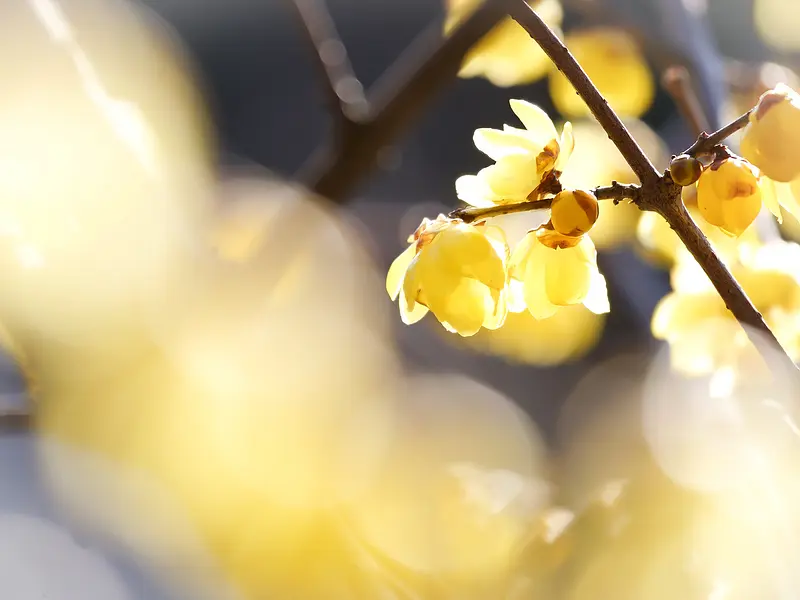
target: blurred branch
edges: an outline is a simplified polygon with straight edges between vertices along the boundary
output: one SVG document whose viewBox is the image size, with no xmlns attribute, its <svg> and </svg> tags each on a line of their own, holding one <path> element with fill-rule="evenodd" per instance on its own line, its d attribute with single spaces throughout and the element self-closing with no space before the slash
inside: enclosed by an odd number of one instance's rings
<svg viewBox="0 0 800 600">
<path fill-rule="evenodd" d="M 567 78 L 642 182 L 641 187 L 633 201 L 640 209 L 654 211 L 664 218 L 707 275 L 729 310 L 744 328 L 753 345 L 759 349 L 768 365 L 797 373 L 797 369 L 744 291 L 714 250 L 707 238 L 692 219 L 681 199 L 681 187 L 674 183 L 668 173 L 661 176 L 605 99 L 558 37 L 524 0 L 504 0 L 508 12 L 530 35 L 551 59 L 555 65 Z M 712 149 L 728 136 L 746 125 L 747 119 L 745 115 L 711 135 L 702 135 L 686 153 L 696 153 Z M 779 351 L 773 355 L 780 356 L 781 365 L 776 365 L 768 359 L 770 347 Z"/>
<path fill-rule="evenodd" d="M 337 137 L 345 136 L 348 128 L 367 116 L 369 108 L 360 82 L 353 72 L 346 49 L 339 36 L 332 17 L 327 8 L 325 0 L 291 0 L 307 35 L 310 43 L 314 50 L 315 62 L 319 70 L 329 101 Z"/>
<path fill-rule="evenodd" d="M 452 218 L 457 218 L 469 223 L 503 215 L 547 209 L 551 208 L 552 198 L 547 198 L 483 208 L 465 207 L 454 210 L 448 215 Z M 626 199 L 631 200 L 636 203 L 642 188 L 636 185 L 615 182 L 610 186 L 600 187 L 592 190 L 598 200 L 612 200 L 616 203 Z"/>
<path fill-rule="evenodd" d="M 459 70 L 464 57 L 471 47 L 502 19 L 507 16 L 501 1 L 489 0 L 476 9 L 455 31 L 443 39 L 441 23 L 431 25 L 387 71 L 368 94 L 370 110 L 365 117 L 347 129 L 339 142 L 318 150 L 300 175 L 300 179 L 316 192 L 338 203 L 345 203 L 355 187 L 373 167 L 377 153 L 393 141 L 421 112 L 430 102 L 436 94 L 453 81 Z"/>
<path fill-rule="evenodd" d="M 693 84 L 692 78 L 688 70 L 681 66 L 672 66 L 664 71 L 662 78 L 662 84 L 676 104 L 681 114 L 690 126 L 695 137 L 700 136 L 703 132 L 707 132 L 711 129 L 710 120 L 701 103 Z"/>
<path fill-rule="evenodd" d="M 32 427 L 32 415 L 24 412 L 11 412 L 7 413 L 0 413 L 0 435 L 27 433 L 31 431 Z"/>
</svg>

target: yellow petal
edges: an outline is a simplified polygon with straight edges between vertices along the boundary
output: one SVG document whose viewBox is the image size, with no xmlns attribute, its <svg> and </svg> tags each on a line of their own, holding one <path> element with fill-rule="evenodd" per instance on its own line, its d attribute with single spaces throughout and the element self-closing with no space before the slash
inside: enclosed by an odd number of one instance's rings
<svg viewBox="0 0 800 600">
<path fill-rule="evenodd" d="M 423 248 L 412 260 L 406 272 L 402 287 L 403 294 L 406 299 L 408 312 L 412 312 L 422 286 L 422 281 L 425 276 L 425 268 L 428 261 L 428 248 Z"/>
<path fill-rule="evenodd" d="M 764 177 L 761 182 L 762 190 L 762 198 L 769 211 L 775 216 L 779 224 L 783 223 L 783 220 L 780 205 L 778 198 L 778 192 L 775 187 L 775 183 L 771 179 Z"/>
<path fill-rule="evenodd" d="M 536 319 L 545 319 L 556 313 L 558 307 L 551 302 L 546 290 L 546 265 L 547 253 L 552 251 L 540 243 L 534 234 L 529 234 L 528 238 L 533 238 L 529 254 L 524 262 L 525 268 L 523 282 L 524 286 L 523 291 L 526 304 L 531 315 Z"/>
<path fill-rule="evenodd" d="M 576 247 L 551 250 L 547 259 L 545 282 L 548 297 L 553 304 L 563 306 L 582 303 L 588 293 L 592 280 L 592 272 L 597 268 L 585 259 L 585 255 Z"/>
<path fill-rule="evenodd" d="M 565 122 L 562 129 L 561 138 L 559 144 L 560 148 L 560 152 L 555 164 L 555 170 L 563 172 L 575 148 L 575 139 L 571 122 Z"/>
<path fill-rule="evenodd" d="M 411 325 L 416 323 L 422 319 L 430 310 L 422 304 L 415 302 L 408 302 L 403 291 L 401 289 L 400 294 L 399 308 L 400 310 L 401 320 L 407 325 Z M 409 305 L 412 308 L 409 310 Z"/>
<path fill-rule="evenodd" d="M 444 304 L 431 304 L 431 309 L 439 320 L 448 323 L 456 332 L 465 337 L 472 336 L 479 331 L 486 317 L 487 302 L 488 288 L 482 284 L 472 279 L 462 278 L 446 297 Z"/>
<path fill-rule="evenodd" d="M 483 178 L 496 196 L 501 198 L 503 202 L 518 202 L 526 200 L 528 196 L 540 183 L 542 174 L 537 168 L 536 156 L 529 154 L 512 154 L 504 157 L 493 165 L 480 170 L 478 176 Z"/>
<path fill-rule="evenodd" d="M 528 132 L 533 135 L 538 142 L 543 146 L 553 139 L 559 139 L 555 126 L 550 118 L 544 110 L 537 106 L 524 100 L 512 99 L 510 102 L 511 109 L 523 124 Z"/>
<path fill-rule="evenodd" d="M 592 274 L 589 290 L 582 304 L 596 315 L 604 314 L 610 312 L 610 303 L 609 303 L 606 279 L 598 270 L 594 270 Z"/>
<path fill-rule="evenodd" d="M 510 154 L 524 153 L 528 152 L 537 153 L 542 150 L 526 135 L 521 135 L 515 132 L 486 128 L 476 129 L 473 137 L 473 141 L 477 149 L 496 161 Z"/>
<path fill-rule="evenodd" d="M 491 290 L 491 294 L 485 297 L 488 303 L 486 309 L 486 315 L 483 323 L 483 327 L 490 330 L 495 330 L 501 328 L 505 322 L 508 313 L 507 296 L 507 288 L 500 290 Z"/>
<path fill-rule="evenodd" d="M 458 178 L 455 184 L 457 197 L 461 200 L 474 207 L 479 208 L 487 208 L 495 205 L 495 201 L 496 195 L 489 186 L 484 178 L 477 175 L 465 175 Z"/>
<path fill-rule="evenodd" d="M 386 288 L 387 292 L 393 301 L 396 300 L 402 289 L 405 276 L 408 268 L 416 254 L 416 244 L 412 244 L 393 261 L 388 271 L 386 281 Z"/>
<path fill-rule="evenodd" d="M 540 245 L 534 232 L 529 232 L 517 245 L 511 255 L 509 263 L 509 272 L 510 276 L 519 280 L 524 280 L 526 272 L 527 263 L 535 245 Z"/>
</svg>

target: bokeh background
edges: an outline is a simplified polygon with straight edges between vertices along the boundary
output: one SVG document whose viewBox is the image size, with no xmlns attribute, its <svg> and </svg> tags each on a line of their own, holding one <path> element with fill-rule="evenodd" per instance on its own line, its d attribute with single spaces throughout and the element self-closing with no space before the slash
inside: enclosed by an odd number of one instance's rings
<svg viewBox="0 0 800 600">
<path fill-rule="evenodd" d="M 647 439 L 640 401 L 647 383 L 642 375 L 663 363 L 663 349 L 650 333 L 650 318 L 657 303 L 669 290 L 669 276 L 628 245 L 601 251 L 600 266 L 609 283 L 611 308 L 598 345 L 564 364 L 542 367 L 477 351 L 444 331 L 430 318 L 410 328 L 403 325 L 381 287 L 381 277 L 421 218 L 457 207 L 453 181 L 485 165 L 471 142 L 474 129 L 509 122 L 508 98 L 526 98 L 559 119 L 545 82 L 508 89 L 498 88 L 481 79 L 455 80 L 395 144 L 382 150 L 374 172 L 360 185 L 351 202 L 337 209 L 376 269 L 368 276 L 340 275 L 356 279 L 365 291 L 360 297 L 348 287 L 352 315 L 383 326 L 382 342 L 393 349 L 405 377 L 459 375 L 470 380 L 441 380 L 439 394 L 468 397 L 477 381 L 511 401 L 533 420 L 556 487 L 557 503 L 569 504 L 588 489 L 630 474 L 652 461 Z M 141 2 L 169 27 L 188 57 L 214 128 L 219 173 L 258 173 L 259 178 L 291 179 L 330 132 L 329 116 L 311 51 L 287 0 L 150 0 Z M 108 500 L 102 490 L 79 497 L 81 519 L 63 510 L 65 491 L 53 494 L 47 481 L 55 475 L 41 461 L 44 432 L 0 436 L 0 588 L 9 600 L 134 599 L 198 598 L 203 594 L 191 586 L 171 584 L 144 558 L 85 526 Z M 689 146 L 694 136 L 667 93 L 658 84 L 659 71 L 675 62 L 690 68 L 699 95 L 715 127 L 731 114 L 728 98 L 732 60 L 747 74 L 766 61 L 799 66 L 799 55 L 767 41 L 757 30 L 752 0 L 577 0 L 565 3 L 565 30 L 589 24 L 623 26 L 639 38 L 659 89 L 643 121 L 659 134 L 670 154 Z M 327 0 L 358 77 L 368 88 L 423 30 L 444 18 L 442 3 L 435 0 Z M 286 346 L 288 359 L 307 366 L 306 376 L 317 380 L 331 374 L 314 370 L 316 346 L 349 339 L 346 332 L 310 326 L 302 334 L 304 342 Z M 10 355 L 2 367 L 0 408 L 23 408 L 29 400 L 19 366 Z M 149 436 L 149 421 L 121 418 L 116 435 Z M 302 310 L 315 311 L 312 323 L 338 320 L 338 305 L 313 302 Z M 37 56 L 21 54 L 2 57 L 37 78 Z M 236 598 L 237 592 L 224 568 L 217 584 L 211 596 Z M 207 288 L 186 286 L 178 302 L 193 307 Z M 129 527 L 144 530 L 160 527 L 132 509 Z M 666 428 L 680 429 L 680 409 L 673 415 L 657 413 Z M 184 575 L 211 568 L 177 562 L 169 568 Z M 798 19 L 798 7 L 775 1 L 775 11 Z M 273 193 L 268 186 L 247 192 L 254 202 Z M 5 0 L 1 13 L 26 4 L 25 0 Z M 79 372 L 85 364 L 76 352 L 72 367 Z M 298 591 L 283 598 L 318 597 Z M 426 392 L 407 396 L 437 395 L 433 383 Z M 337 286 L 337 275 L 329 273 L 331 289 Z M 424 423 L 424 401 L 416 405 Z M 257 559 L 266 563 L 276 559 L 267 554 Z M 257 270 L 246 274 L 245 279 L 259 277 Z M 251 460 L 258 465 L 257 445 Z M 603 467 L 591 460 L 603 456 Z M 351 346 L 339 348 L 347 357 Z M 48 589 L 51 596 L 34 595 Z"/>
</svg>

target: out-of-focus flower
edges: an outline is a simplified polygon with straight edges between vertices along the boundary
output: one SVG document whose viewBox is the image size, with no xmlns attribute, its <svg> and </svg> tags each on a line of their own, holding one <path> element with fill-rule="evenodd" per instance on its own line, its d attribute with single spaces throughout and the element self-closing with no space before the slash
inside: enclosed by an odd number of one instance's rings
<svg viewBox="0 0 800 600">
<path fill-rule="evenodd" d="M 598 315 L 582 305 L 563 306 L 550 317 L 536 320 L 529 311 L 516 313 L 510 311 L 504 324 L 496 330 L 482 330 L 475 336 L 469 339 L 469 347 L 482 352 L 505 358 L 510 361 L 542 366 L 558 365 L 581 357 L 595 346 L 602 333 L 605 320 L 604 315 Z"/>
<path fill-rule="evenodd" d="M 553 316 L 560 307 L 582 304 L 594 313 L 601 314 L 609 311 L 609 307 L 605 279 L 598 270 L 596 249 L 588 236 L 569 238 L 543 227 L 529 233 L 513 251 L 509 268 L 512 292 L 524 299 L 524 305 L 534 318 L 543 319 Z M 517 301 L 512 303 L 515 308 L 521 304 Z"/>
<path fill-rule="evenodd" d="M 527 32 L 512 19 L 508 18 L 504 20 L 478 42 L 467 54 L 462 65 L 459 75 L 465 78 L 484 77 L 497 86 L 506 87 L 531 83 L 542 78 L 553 68 L 550 59 L 532 39 Z M 446 0 L 447 10 L 447 17 L 444 28 L 445 34 L 449 33 L 481 4 L 481 0 Z M 562 8 L 558 0 L 532 0 L 528 3 L 546 23 L 558 32 L 563 16 Z"/>
<path fill-rule="evenodd" d="M 800 49 L 800 41 L 796 33 L 800 28 L 800 12 L 794 0 L 753 0 L 754 19 L 757 32 L 763 41 L 775 49 L 786 52 L 795 52 Z"/>
<path fill-rule="evenodd" d="M 738 369 L 743 364 L 759 362 L 759 357 L 744 331 L 728 310 L 697 263 L 687 257 L 677 264 L 672 273 L 673 292 L 660 301 L 653 315 L 652 327 L 653 335 L 669 343 L 673 367 L 680 372 L 691 375 L 706 375 L 724 368 Z M 800 246 L 789 242 L 775 241 L 766 244 L 740 243 L 734 256 L 723 256 L 743 288 L 772 329 L 784 348 L 794 360 L 800 359 L 800 344 L 798 324 L 800 313 Z"/>
<path fill-rule="evenodd" d="M 569 33 L 566 38 L 566 45 L 616 112 L 625 117 L 639 117 L 650 107 L 655 93 L 653 78 L 636 42 L 630 35 L 621 30 L 612 28 L 594 28 Z M 550 92 L 557 109 L 568 118 L 590 116 L 590 111 L 582 99 L 576 94 L 572 85 L 562 73 L 553 70 L 550 77 Z"/>
<path fill-rule="evenodd" d="M 430 310 L 447 329 L 465 336 L 475 335 L 481 327 L 493 329 L 502 325 L 507 313 L 506 291 L 508 248 L 502 230 L 491 227 L 471 225 L 440 215 L 435 221 L 425 219 L 411 239 L 411 246 L 392 263 L 387 276 L 387 290 L 393 301 L 399 297 L 401 317 L 408 325 L 418 321 Z"/>
<path fill-rule="evenodd" d="M 560 137 L 550 117 L 540 108 L 523 100 L 511 100 L 510 104 L 513 111 L 526 128 L 521 129 L 505 125 L 503 130 L 485 128 L 476 130 L 474 140 L 476 147 L 494 160 L 495 164 L 483 169 L 476 175 L 463 175 L 456 180 L 456 191 L 459 199 L 475 207 L 486 207 L 499 204 L 515 203 L 527 200 L 549 173 L 563 171 L 574 147 L 571 124 L 565 123 Z"/>
</svg>

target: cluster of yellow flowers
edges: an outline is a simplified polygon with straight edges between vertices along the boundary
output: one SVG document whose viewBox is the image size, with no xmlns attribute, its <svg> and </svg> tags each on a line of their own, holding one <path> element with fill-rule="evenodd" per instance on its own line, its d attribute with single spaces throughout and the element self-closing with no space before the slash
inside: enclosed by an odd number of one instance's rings
<svg viewBox="0 0 800 600">
<path fill-rule="evenodd" d="M 553 65 L 547 56 L 522 28 L 509 17 L 497 26 L 469 51 L 461 67 L 460 76 L 465 78 L 484 77 L 495 85 L 505 87 L 529 84 L 548 76 L 550 93 L 556 107 L 563 115 L 573 118 L 589 116 L 589 111 L 581 99 L 576 96 L 570 83 Z M 628 117 L 638 117 L 650 107 L 655 94 L 655 87 L 652 75 L 635 39 L 623 30 L 609 27 L 594 27 L 572 31 L 565 36 L 565 43 L 595 84 L 618 114 Z M 530 0 L 529 4 L 546 23 L 560 36 L 564 10 L 557 0 Z M 445 34 L 450 32 L 480 4 L 480 0 L 446 0 L 447 14 L 444 28 Z"/>
<path fill-rule="evenodd" d="M 784 84 L 761 95 L 742 138 L 742 158 L 723 151 L 707 167 L 694 159 L 679 156 L 680 166 L 673 174 L 677 182 L 692 186 L 693 192 L 684 197 L 696 199 L 696 205 L 688 208 L 792 359 L 800 360 L 800 245 L 778 239 L 765 239 L 753 224 L 765 205 L 780 221 L 783 209 L 796 218 L 800 211 L 795 191 L 800 183 L 800 151 L 793 142 L 800 134 L 800 96 Z M 696 375 L 710 374 L 727 367 L 735 371 L 759 361 L 745 333 L 726 308 L 710 281 L 659 216 L 645 215 L 640 223 L 641 240 L 672 262 L 672 292 L 663 299 L 654 313 L 652 326 L 655 337 L 669 341 L 673 366 L 681 372 Z"/>
<path fill-rule="evenodd" d="M 605 280 L 598 270 L 594 244 L 586 234 L 597 220 L 599 212 L 597 199 L 588 191 L 563 191 L 553 196 L 544 184 L 557 180 L 574 146 L 570 123 L 565 124 L 561 135 L 543 109 L 521 100 L 511 100 L 511 108 L 526 128 L 505 126 L 503 130 L 480 129 L 475 132 L 474 145 L 496 162 L 475 175 L 460 176 L 455 185 L 458 197 L 477 209 L 551 198 L 550 222 L 528 232 L 512 252 L 502 229 L 482 222 L 471 224 L 441 215 L 435 220 L 425 220 L 409 240 L 411 245 L 392 263 L 387 278 L 387 291 L 393 299 L 400 298 L 400 312 L 405 323 L 415 323 L 430 310 L 447 329 L 465 336 L 475 335 L 481 328 L 496 329 L 503 325 L 509 311 L 518 313 L 527 310 L 536 319 L 552 317 L 560 307 L 582 304 L 598 315 L 609 311 Z"/>
</svg>

